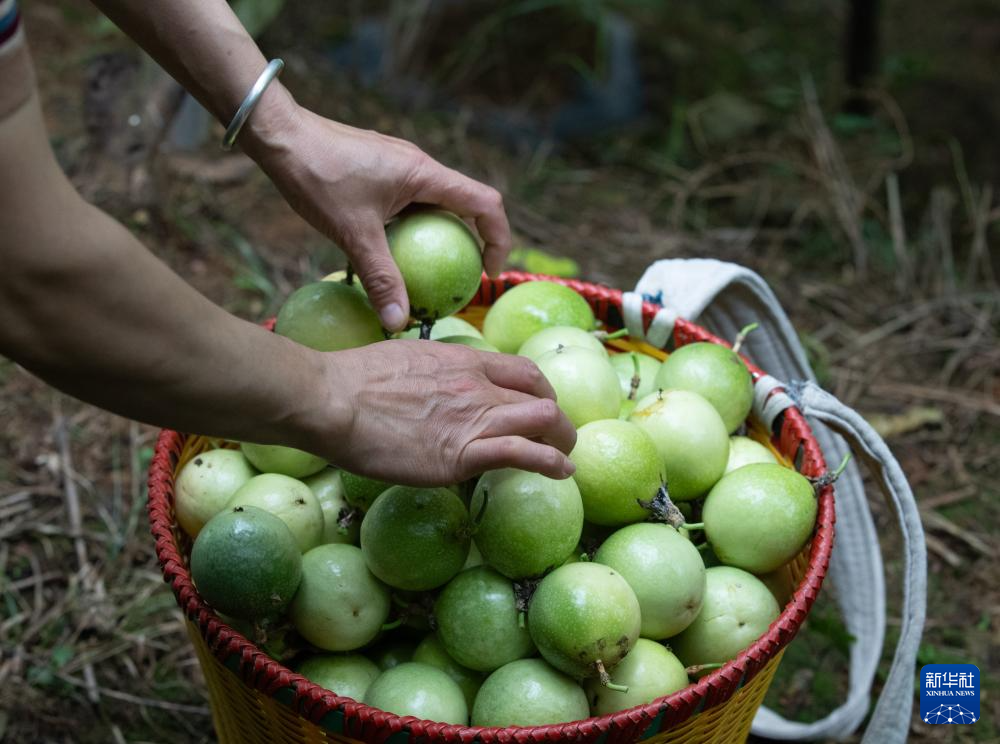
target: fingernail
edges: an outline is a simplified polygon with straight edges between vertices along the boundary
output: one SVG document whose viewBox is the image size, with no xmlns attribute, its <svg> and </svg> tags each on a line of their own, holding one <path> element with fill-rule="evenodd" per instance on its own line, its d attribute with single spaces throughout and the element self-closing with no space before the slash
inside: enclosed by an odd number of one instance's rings
<svg viewBox="0 0 1000 744">
<path fill-rule="evenodd" d="M 401 306 L 395 302 L 382 308 L 380 312 L 380 318 L 383 326 L 390 331 L 398 331 L 406 324 L 406 318 Z"/>
<path fill-rule="evenodd" d="M 567 460 L 564 464 L 563 468 L 564 472 L 567 477 L 571 476 L 576 472 L 576 467 L 572 460 Z"/>
</svg>

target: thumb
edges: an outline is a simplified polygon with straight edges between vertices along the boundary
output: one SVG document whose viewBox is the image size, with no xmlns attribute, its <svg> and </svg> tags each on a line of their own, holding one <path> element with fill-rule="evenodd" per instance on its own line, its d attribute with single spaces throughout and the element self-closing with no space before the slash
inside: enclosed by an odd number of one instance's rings
<svg viewBox="0 0 1000 744">
<path fill-rule="evenodd" d="M 409 303 L 403 279 L 399 270 L 389 251 L 383 226 L 376 221 L 348 241 L 344 248 L 352 262 L 353 267 L 368 295 L 369 300 L 378 314 L 385 329 L 393 333 L 404 329 L 409 319 Z"/>
</svg>

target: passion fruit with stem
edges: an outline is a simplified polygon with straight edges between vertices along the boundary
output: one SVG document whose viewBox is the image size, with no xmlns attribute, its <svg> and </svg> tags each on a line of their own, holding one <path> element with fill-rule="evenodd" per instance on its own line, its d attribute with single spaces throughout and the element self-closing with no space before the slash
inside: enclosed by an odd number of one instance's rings
<svg viewBox="0 0 1000 744">
<path fill-rule="evenodd" d="M 655 384 L 662 389 L 678 389 L 698 393 L 716 408 L 724 423 L 729 434 L 735 431 L 746 419 L 750 412 L 753 400 L 753 381 L 748 369 L 740 356 L 725 346 L 708 342 L 696 342 L 681 347 L 672 353 L 663 363 L 656 377 Z"/>
</svg>

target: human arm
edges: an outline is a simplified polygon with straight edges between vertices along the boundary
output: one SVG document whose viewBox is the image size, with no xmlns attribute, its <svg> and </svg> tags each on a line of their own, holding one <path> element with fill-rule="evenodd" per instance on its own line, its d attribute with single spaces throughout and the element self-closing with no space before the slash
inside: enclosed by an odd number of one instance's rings
<svg viewBox="0 0 1000 744">
<path fill-rule="evenodd" d="M 151 255 L 128 231 L 78 196 L 61 172 L 48 144 L 37 98 L 33 97 L 0 124 L 0 351 L 66 392 L 126 416 L 172 428 L 241 440 L 287 444 L 311 451 L 350 469 L 386 480 L 422 485 L 456 482 L 486 469 L 511 465 L 561 478 L 573 469 L 565 455 L 573 446 L 575 431 L 554 407 L 551 389 L 529 361 L 435 343 L 392 341 L 346 352 L 318 353 L 234 317 L 207 300 Z"/>
<path fill-rule="evenodd" d="M 397 331 L 405 325 L 410 309 L 401 276 L 389 253 L 383 228 L 386 221 L 412 202 L 438 205 L 474 221 L 484 244 L 484 266 L 490 275 L 498 274 L 511 247 L 510 231 L 499 192 L 440 164 L 408 142 L 326 119 L 300 107 L 278 79 L 268 87 L 236 142 L 264 169 L 298 214 L 344 249 L 387 328 Z M 142 46 L 221 122 L 227 124 L 267 62 L 224 0 L 176 0 L 150 3 L 146 0 L 93 0 L 94 4 Z"/>
</svg>

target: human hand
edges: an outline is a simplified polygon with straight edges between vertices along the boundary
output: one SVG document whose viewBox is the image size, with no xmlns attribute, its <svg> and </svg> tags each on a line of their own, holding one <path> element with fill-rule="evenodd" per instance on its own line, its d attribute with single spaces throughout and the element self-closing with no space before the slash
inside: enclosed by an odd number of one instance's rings
<svg viewBox="0 0 1000 744">
<path fill-rule="evenodd" d="M 272 111 L 262 115 L 268 124 L 260 125 L 241 144 L 270 177 L 293 208 L 312 225 L 339 244 L 349 258 L 384 326 L 391 331 L 401 330 L 409 319 L 409 305 L 403 279 L 389 252 L 384 230 L 385 222 L 411 203 L 434 204 L 473 221 L 484 243 L 483 258 L 486 271 L 493 277 L 500 272 L 511 246 L 510 230 L 499 192 L 438 163 L 410 142 L 330 121 L 292 103 L 277 117 Z"/>
<path fill-rule="evenodd" d="M 424 340 L 393 340 L 324 355 L 328 364 L 328 402 L 312 425 L 317 446 L 309 448 L 347 470 L 394 483 L 425 486 L 458 483 L 488 470 L 509 467 L 538 472 L 552 478 L 566 478 L 576 470 L 567 456 L 576 442 L 576 430 L 555 403 L 555 392 L 533 362 L 528 359 Z"/>
</svg>

